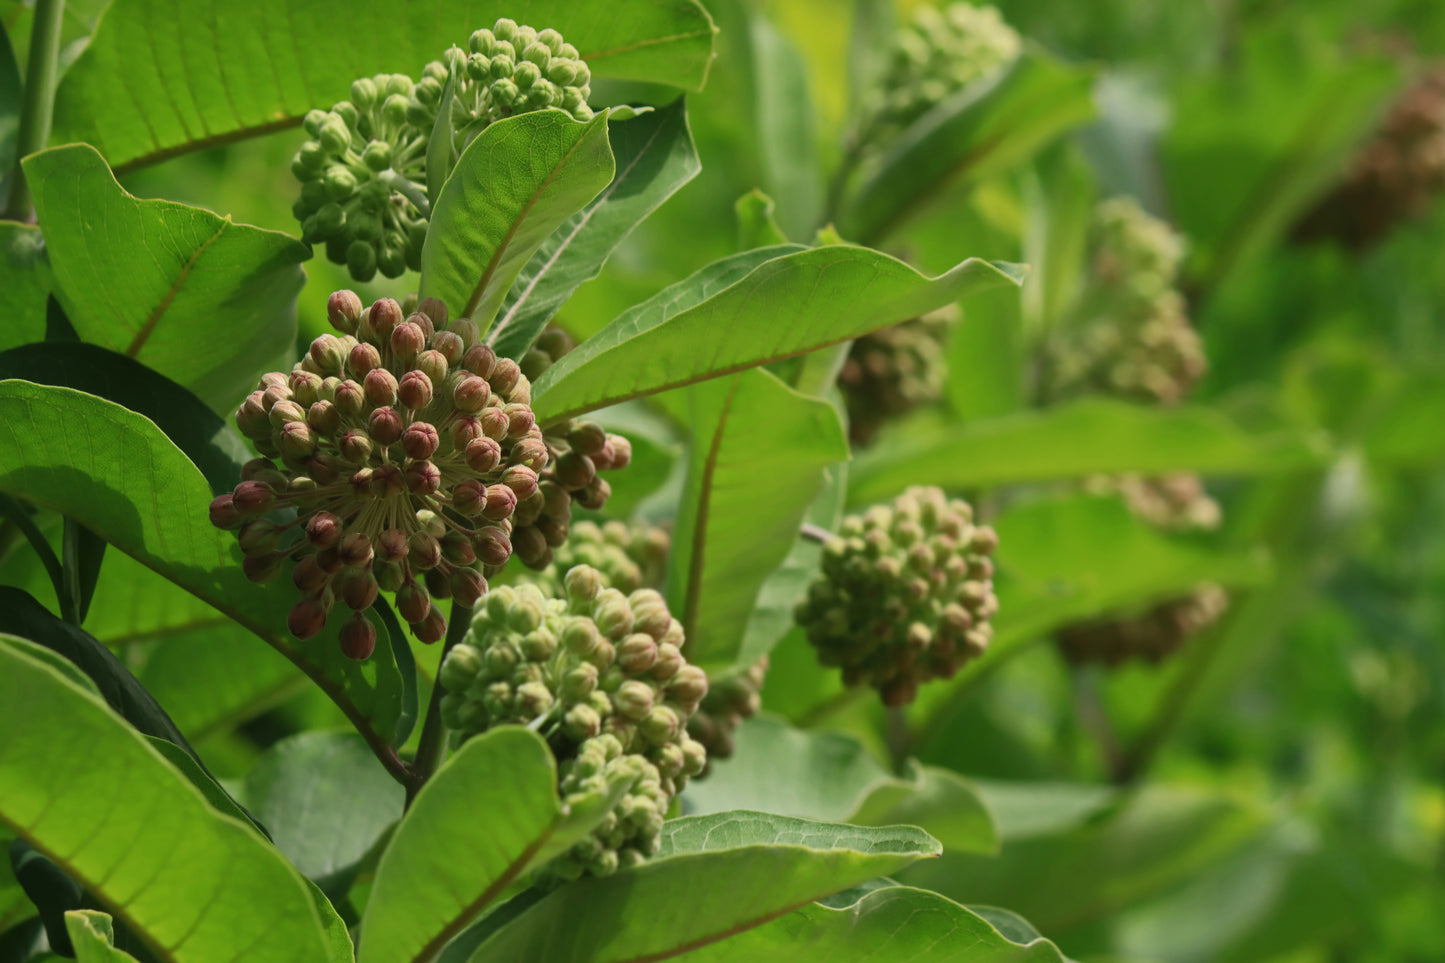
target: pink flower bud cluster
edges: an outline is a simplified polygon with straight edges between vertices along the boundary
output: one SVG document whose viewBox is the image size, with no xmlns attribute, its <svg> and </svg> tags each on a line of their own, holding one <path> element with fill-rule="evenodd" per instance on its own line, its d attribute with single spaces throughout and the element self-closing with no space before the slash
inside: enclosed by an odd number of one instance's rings
<svg viewBox="0 0 1445 963">
<path fill-rule="evenodd" d="M 248 463 L 237 489 L 212 501 L 211 517 L 216 526 L 237 531 L 247 577 L 264 583 L 286 568 L 301 595 L 287 621 L 292 635 L 305 640 L 320 632 L 339 601 L 352 614 L 341 632 L 341 648 L 351 658 L 367 659 L 375 644 L 374 628 L 365 615 L 381 592 L 392 593 L 396 610 L 421 642 L 439 641 L 448 623 L 436 601 L 450 597 L 470 607 L 488 591 L 487 577 L 501 570 L 513 552 L 514 514 L 520 504 L 537 497 L 550 455 L 530 408 L 530 383 L 514 361 L 497 357 L 469 318 L 448 319 L 444 304 L 428 297 L 409 311 L 387 297 L 365 309 L 353 291 L 338 291 L 328 300 L 329 319 L 342 334 L 320 336 L 290 373 L 269 372 L 237 410 L 235 423 L 262 456 Z"/>
</svg>

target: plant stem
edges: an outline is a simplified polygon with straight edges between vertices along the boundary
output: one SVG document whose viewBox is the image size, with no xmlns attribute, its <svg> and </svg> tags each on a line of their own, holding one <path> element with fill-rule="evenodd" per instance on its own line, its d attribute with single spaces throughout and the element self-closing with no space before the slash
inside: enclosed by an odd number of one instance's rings
<svg viewBox="0 0 1445 963">
<path fill-rule="evenodd" d="M 1077 668 L 1072 671 L 1073 693 L 1076 714 L 1083 729 L 1088 732 L 1098 749 L 1106 771 L 1111 781 L 1117 783 L 1123 782 L 1125 760 L 1121 746 L 1100 693 L 1097 674 L 1088 668 Z"/>
<path fill-rule="evenodd" d="M 444 690 L 438 674 L 430 696 L 415 758 L 410 768 L 410 775 L 407 781 L 406 804 L 408 809 L 421 788 L 439 767 L 446 755 L 446 732 L 440 716 L 440 703 Z M 464 637 L 470 624 L 472 609 L 454 600 L 449 618 L 448 628 L 441 656 L 442 663 L 448 654 Z"/>
<path fill-rule="evenodd" d="M 23 103 L 8 197 L 5 204 L 3 217 L 19 221 L 27 220 L 31 213 L 31 200 L 24 178 L 21 159 L 44 148 L 50 136 L 64 6 L 64 0 L 37 0 L 32 28 Z"/>
</svg>

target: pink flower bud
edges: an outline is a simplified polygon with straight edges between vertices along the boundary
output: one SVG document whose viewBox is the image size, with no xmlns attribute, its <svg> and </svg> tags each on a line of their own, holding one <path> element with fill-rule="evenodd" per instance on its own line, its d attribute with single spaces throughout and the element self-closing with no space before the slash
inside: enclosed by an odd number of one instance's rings
<svg viewBox="0 0 1445 963">
<path fill-rule="evenodd" d="M 506 532 L 499 528 L 488 527 L 480 530 L 473 536 L 472 543 L 478 558 L 488 567 L 499 567 L 505 564 L 511 556 L 512 550 L 511 542 Z"/>
<path fill-rule="evenodd" d="M 535 471 L 540 471 L 545 468 L 549 455 L 545 443 L 542 439 L 528 436 L 523 438 L 512 446 L 508 459 L 515 464 L 525 465 Z"/>
<path fill-rule="evenodd" d="M 461 605 L 469 608 L 474 606 L 488 592 L 488 584 L 483 575 L 475 569 L 463 567 L 453 571 L 449 577 L 449 585 L 454 599 Z"/>
<path fill-rule="evenodd" d="M 377 442 L 383 445 L 389 445 L 399 441 L 403 432 L 403 420 L 393 407 L 383 406 L 375 409 L 368 418 L 368 430 L 371 437 Z"/>
<path fill-rule="evenodd" d="M 288 380 L 288 385 L 292 393 L 292 399 L 303 407 L 307 407 L 319 398 L 319 394 L 323 381 L 322 377 L 318 374 L 303 370 L 294 370 Z"/>
<path fill-rule="evenodd" d="M 305 593 L 313 593 L 324 587 L 331 580 L 331 575 L 320 564 L 315 555 L 307 555 L 300 560 L 292 571 L 292 580 L 297 589 Z"/>
<path fill-rule="evenodd" d="M 209 510 L 210 521 L 215 526 L 222 529 L 231 529 L 239 526 L 243 522 L 243 517 L 233 504 L 233 495 L 228 493 L 218 496 L 210 503 Z"/>
<path fill-rule="evenodd" d="M 445 356 L 439 351 L 433 349 L 424 351 L 418 356 L 414 364 L 417 371 L 424 373 L 430 378 L 433 383 L 444 383 L 450 370 L 450 366 Z"/>
<path fill-rule="evenodd" d="M 421 326 L 411 321 L 407 321 L 398 325 L 393 329 L 390 339 L 390 346 L 394 356 L 405 362 L 409 362 L 414 359 L 425 349 L 426 335 Z"/>
<path fill-rule="evenodd" d="M 462 361 L 462 367 L 474 374 L 484 378 L 489 378 L 495 370 L 497 363 L 496 353 L 488 346 L 480 344 L 475 344 L 465 352 Z"/>
<path fill-rule="evenodd" d="M 567 439 L 572 448 L 587 456 L 594 456 L 600 452 L 607 441 L 607 434 L 601 426 L 593 422 L 582 421 L 576 424 L 567 435 Z"/>
<path fill-rule="evenodd" d="M 375 497 L 384 498 L 398 495 L 406 490 L 405 478 L 399 466 L 392 464 L 383 464 L 372 470 L 369 490 Z"/>
<path fill-rule="evenodd" d="M 422 621 L 430 611 L 431 601 L 428 591 L 421 585 L 413 581 L 403 585 L 396 594 L 396 608 L 399 615 L 409 623 L 416 623 Z"/>
<path fill-rule="evenodd" d="M 403 316 L 400 304 L 391 298 L 383 298 L 374 302 L 369 311 L 368 318 L 369 326 L 374 337 L 379 343 L 386 343 L 395 327 L 403 321 Z"/>
<path fill-rule="evenodd" d="M 437 329 L 446 327 L 448 320 L 448 312 L 444 303 L 439 299 L 432 297 L 422 298 L 417 307 L 417 311 L 429 317 Z"/>
<path fill-rule="evenodd" d="M 341 370 L 346 358 L 339 341 L 335 336 L 327 334 L 315 338 L 310 347 L 309 356 L 322 375 L 330 375 L 337 374 Z"/>
<path fill-rule="evenodd" d="M 428 459 L 434 454 L 439 444 L 439 436 L 437 430 L 430 424 L 426 422 L 414 422 L 405 429 L 401 440 L 403 448 L 408 456 L 414 459 Z"/>
<path fill-rule="evenodd" d="M 339 635 L 339 642 L 342 653 L 348 658 L 359 661 L 367 659 L 374 650 L 376 642 L 376 631 L 370 622 L 361 612 L 357 612 L 343 627 Z"/>
<path fill-rule="evenodd" d="M 431 318 L 425 314 L 418 311 L 414 311 L 406 317 L 406 323 L 415 324 L 423 333 L 424 340 L 429 341 L 434 334 L 436 329 L 435 325 Z"/>
<path fill-rule="evenodd" d="M 412 625 L 413 633 L 418 640 L 426 644 L 435 643 L 445 637 L 447 628 L 446 618 L 437 606 L 433 605 L 425 618 L 421 623 Z"/>
<path fill-rule="evenodd" d="M 516 362 L 511 359 L 502 358 L 497 361 L 495 369 L 487 378 L 494 392 L 506 396 L 521 378 L 521 372 Z"/>
<path fill-rule="evenodd" d="M 278 400 L 271 408 L 268 417 L 269 422 L 273 428 L 278 429 L 289 423 L 305 421 L 306 409 L 295 401 L 288 399 Z"/>
<path fill-rule="evenodd" d="M 505 470 L 502 475 L 501 482 L 513 490 L 519 500 L 530 498 L 538 489 L 538 478 L 536 472 L 530 468 L 523 465 L 513 465 Z"/>
<path fill-rule="evenodd" d="M 265 388 L 262 395 L 262 406 L 268 415 L 272 407 L 278 402 L 291 399 L 291 393 L 288 384 L 284 381 L 280 384 L 272 384 Z"/>
<path fill-rule="evenodd" d="M 419 370 L 405 372 L 399 384 L 398 395 L 401 404 L 414 411 L 424 408 L 431 403 L 433 396 L 433 382 L 427 373 Z"/>
<path fill-rule="evenodd" d="M 347 358 L 346 373 L 351 379 L 364 379 L 368 373 L 380 367 L 382 362 L 378 349 L 372 344 L 362 342 L 352 348 Z"/>
<path fill-rule="evenodd" d="M 487 495 L 485 485 L 479 481 L 469 479 L 458 483 L 452 491 L 452 507 L 463 515 L 469 517 L 474 517 L 482 513 L 486 505 Z"/>
<path fill-rule="evenodd" d="M 339 517 L 329 512 L 317 512 L 306 522 L 306 536 L 309 543 L 319 549 L 330 548 L 339 542 L 344 530 L 343 523 Z"/>
<path fill-rule="evenodd" d="M 274 493 L 270 487 L 258 481 L 243 481 L 234 489 L 232 503 L 235 510 L 242 515 L 257 515 L 269 510 L 274 501 Z"/>
<path fill-rule="evenodd" d="M 402 530 L 397 528 L 390 528 L 384 530 L 378 535 L 375 548 L 377 557 L 386 562 L 397 562 L 406 557 L 409 552 L 406 533 Z"/>
<path fill-rule="evenodd" d="M 364 532 L 354 532 L 344 536 L 337 547 L 338 556 L 344 565 L 355 568 L 362 568 L 370 565 L 374 557 L 374 552 L 369 538 Z"/>
<path fill-rule="evenodd" d="M 493 484 L 487 488 L 487 499 L 483 514 L 486 518 L 495 521 L 501 521 L 509 517 L 514 513 L 518 499 L 516 494 L 512 488 L 504 484 Z"/>
<path fill-rule="evenodd" d="M 502 455 L 501 446 L 492 438 L 483 436 L 472 441 L 465 447 L 464 456 L 469 468 L 478 473 L 487 473 L 495 470 L 501 461 Z"/>
<path fill-rule="evenodd" d="M 370 608 L 374 604 L 379 592 L 379 586 L 372 573 L 364 569 L 346 569 L 347 576 L 341 587 L 340 595 L 345 604 L 354 611 L 360 612 Z"/>
<path fill-rule="evenodd" d="M 479 417 L 483 432 L 487 437 L 495 439 L 499 442 L 506 438 L 510 425 L 510 420 L 501 408 L 492 407 L 482 411 Z"/>
<path fill-rule="evenodd" d="M 394 375 L 384 368 L 376 368 L 369 372 L 365 377 L 363 384 L 366 400 L 374 406 L 390 406 L 396 404 L 398 397 L 398 382 Z"/>
<path fill-rule="evenodd" d="M 434 568 L 441 562 L 442 558 L 440 543 L 436 537 L 424 531 L 418 531 L 412 533 L 408 540 L 408 561 L 416 568 L 423 570 Z"/>
<path fill-rule="evenodd" d="M 335 433 L 340 427 L 340 413 L 332 402 L 318 400 L 307 409 L 306 421 L 309 426 L 319 434 L 329 436 Z"/>
<path fill-rule="evenodd" d="M 242 434 L 248 438 L 269 437 L 271 427 L 268 414 L 262 402 L 263 395 L 262 391 L 255 391 L 250 394 L 236 411 L 235 420 L 238 428 Z"/>
<path fill-rule="evenodd" d="M 362 311 L 362 304 L 358 296 L 350 290 L 341 290 L 331 294 L 328 300 L 328 319 L 333 326 L 347 334 L 354 334 Z"/>
<path fill-rule="evenodd" d="M 474 376 L 466 379 L 457 386 L 453 393 L 453 402 L 459 410 L 470 413 L 480 412 L 486 405 L 492 393 L 487 381 L 483 378 Z"/>
<path fill-rule="evenodd" d="M 441 472 L 431 461 L 423 460 L 414 462 L 406 468 L 405 477 L 408 490 L 414 495 L 423 496 L 434 494 L 439 490 L 441 482 Z"/>
<path fill-rule="evenodd" d="M 345 417 L 356 417 L 361 413 L 365 406 L 366 399 L 364 390 L 361 384 L 353 380 L 344 380 L 336 387 L 334 401 L 338 411 Z"/>
<path fill-rule="evenodd" d="M 452 446 L 456 450 L 465 452 L 470 442 L 483 436 L 480 421 L 472 416 L 463 416 L 454 421 L 448 431 Z"/>
<path fill-rule="evenodd" d="M 293 460 L 306 459 L 315 452 L 317 445 L 317 434 L 303 421 L 294 421 L 284 425 L 279 433 L 274 439 L 278 448 L 285 458 Z"/>
<path fill-rule="evenodd" d="M 501 410 L 508 420 L 507 438 L 518 439 L 527 435 L 535 423 L 535 419 L 531 408 L 524 404 L 510 403 L 504 406 Z"/>
<path fill-rule="evenodd" d="M 311 638 L 320 632 L 325 625 L 327 612 L 319 599 L 307 598 L 297 603 L 291 610 L 288 616 L 288 629 L 293 636 L 303 640 Z"/>
<path fill-rule="evenodd" d="M 458 364 L 466 352 L 466 346 L 462 338 L 453 331 L 438 331 L 432 340 L 432 347 L 449 366 Z"/>
</svg>

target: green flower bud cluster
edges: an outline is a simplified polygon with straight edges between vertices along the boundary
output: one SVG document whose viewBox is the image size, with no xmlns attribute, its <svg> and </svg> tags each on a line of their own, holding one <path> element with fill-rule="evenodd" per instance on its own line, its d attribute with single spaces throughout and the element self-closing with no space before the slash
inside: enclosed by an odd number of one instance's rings
<svg viewBox="0 0 1445 963">
<path fill-rule="evenodd" d="M 533 584 L 495 588 L 475 613 L 467 636 L 443 660 L 438 678 L 445 691 L 440 712 L 454 744 L 497 725 L 526 724 L 546 738 L 558 762 L 560 795 L 569 804 L 597 795 L 621 780 L 631 787 L 592 834 L 541 870 L 543 879 L 571 879 L 586 874 L 603 877 L 656 853 L 664 817 L 673 797 L 707 765 L 705 748 L 687 734 L 687 722 L 708 692 L 707 675 L 682 657 L 683 630 L 658 593 L 647 588 L 627 594 L 605 586 L 601 572 L 579 565 L 566 574 L 563 597 L 547 597 Z"/>
<path fill-rule="evenodd" d="M 947 374 L 943 351 L 943 341 L 949 326 L 957 315 L 951 310 L 943 310 L 899 323 L 862 336 L 854 341 L 838 377 L 838 385 L 843 394 L 849 418 L 850 437 L 855 444 L 864 445 L 870 443 L 884 424 L 941 398 Z"/>
<path fill-rule="evenodd" d="M 1200 339 L 1188 320 L 1184 297 L 1175 289 L 1183 244 L 1167 224 L 1147 214 L 1132 199 L 1112 199 L 1097 208 L 1092 278 L 1081 300 L 1082 315 L 1074 329 L 1049 346 L 1044 359 L 1045 394 L 1055 399 L 1097 392 L 1144 402 L 1171 404 L 1180 401 L 1203 375 L 1208 365 Z"/>
<path fill-rule="evenodd" d="M 519 361 L 523 371 L 531 380 L 535 381 L 558 360 L 574 348 L 577 344 L 566 331 L 552 324 L 548 324 L 541 333 L 534 344 Z"/>
<path fill-rule="evenodd" d="M 599 524 L 585 520 L 571 526 L 569 539 L 555 549 L 552 563 L 544 570 L 523 577 L 549 595 L 560 594 L 566 573 L 575 565 L 586 565 L 598 571 L 603 578 L 605 586 L 629 593 L 642 588 L 660 588 L 663 582 L 670 537 L 665 529 L 640 523 L 629 524 L 614 520 Z"/>
<path fill-rule="evenodd" d="M 1334 238 L 1355 251 L 1364 251 L 1384 239 L 1401 223 L 1424 213 L 1445 187 L 1445 66 L 1436 65 L 1402 93 L 1390 109 L 1376 133 L 1355 158 L 1344 180 L 1327 195 L 1294 227 L 1293 238 L 1303 241 Z"/>
<path fill-rule="evenodd" d="M 1206 584 L 1185 596 L 1156 603 L 1142 612 L 1123 616 L 1112 616 L 1066 627 L 1057 633 L 1056 640 L 1065 657 L 1074 664 L 1101 664 L 1114 666 L 1133 658 L 1155 664 L 1179 650 L 1192 637 L 1218 620 L 1228 606 L 1228 596 L 1218 585 Z"/>
<path fill-rule="evenodd" d="M 247 463 L 237 489 L 211 502 L 212 523 L 237 532 L 248 578 L 268 582 L 289 562 L 291 579 L 303 596 L 291 611 L 288 628 L 299 639 L 317 635 L 338 600 L 354 614 L 341 633 L 342 649 L 353 658 L 368 658 L 376 640 L 365 614 L 381 592 L 394 593 L 395 608 L 421 642 L 437 642 L 446 632 L 446 620 L 435 600 L 452 597 L 471 606 L 488 591 L 487 577 L 499 572 L 513 552 L 513 517 L 518 505 L 535 495 L 549 455 L 530 407 L 530 383 L 513 360 L 497 358 L 468 317 L 449 321 L 444 304 L 431 298 L 405 305 L 384 297 L 365 309 L 353 291 L 333 293 L 327 312 L 342 336 L 321 335 L 290 373 L 268 372 L 238 409 L 235 422 L 262 457 Z"/>
<path fill-rule="evenodd" d="M 958 2 L 940 10 L 930 5 L 919 6 L 912 21 L 898 31 L 878 90 L 875 94 L 864 127 L 876 139 L 885 139 L 902 130 L 942 100 L 976 82 L 996 76 L 1017 58 L 1021 48 L 1020 35 L 1004 21 L 997 8 Z"/>
<path fill-rule="evenodd" d="M 881 505 L 845 519 L 839 533 L 824 545 L 821 571 L 794 613 L 825 666 L 841 666 L 845 685 L 868 684 L 878 689 L 886 705 L 897 706 L 913 701 L 919 684 L 937 677 L 952 677 L 963 664 L 982 653 L 993 635 L 989 620 L 998 609 L 992 579 L 997 536 L 991 527 L 974 525 L 972 508 L 964 501 L 950 499 L 938 488 L 910 487 L 890 505 Z"/>
<path fill-rule="evenodd" d="M 731 758 L 735 751 L 734 735 L 744 720 L 755 716 L 761 707 L 761 691 L 769 666 L 767 655 L 741 671 L 710 680 L 709 692 L 698 710 L 688 721 L 688 733 L 706 748 L 709 760 Z M 705 768 L 698 778 L 708 776 L 709 769 Z"/>
<path fill-rule="evenodd" d="M 1160 476 L 1150 476 L 1128 473 L 1123 475 L 1091 478 L 1084 483 L 1086 490 L 1102 494 L 1119 493 L 1134 515 L 1161 530 L 1179 533 L 1215 530 L 1223 520 L 1220 505 L 1208 494 L 1199 475 L 1191 473 L 1178 473 Z"/>
<path fill-rule="evenodd" d="M 453 47 L 444 61 L 427 63 L 418 82 L 402 74 L 383 74 L 353 81 L 350 99 L 339 102 L 328 111 L 312 110 L 303 121 L 309 137 L 293 157 L 292 170 L 303 188 L 293 209 L 306 243 L 325 243 L 328 259 L 347 266 L 356 281 L 370 281 L 378 271 L 387 277 L 398 277 L 407 269 L 418 270 L 430 212 L 425 165 L 430 139 L 452 71 L 458 76 L 451 104 L 454 147 L 459 152 L 490 123 L 515 114 L 548 108 L 562 108 L 578 120 L 589 120 L 590 70 L 574 48 L 551 28 L 538 31 L 505 18 L 470 35 L 468 52 Z"/>
</svg>

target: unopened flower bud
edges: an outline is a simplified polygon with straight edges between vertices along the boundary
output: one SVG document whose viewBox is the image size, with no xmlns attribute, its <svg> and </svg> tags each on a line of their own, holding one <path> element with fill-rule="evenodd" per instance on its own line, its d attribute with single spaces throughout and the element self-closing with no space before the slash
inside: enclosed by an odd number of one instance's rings
<svg viewBox="0 0 1445 963">
<path fill-rule="evenodd" d="M 354 333 L 361 315 L 362 305 L 358 296 L 350 290 L 342 290 L 332 293 L 328 300 L 328 319 L 333 326 L 347 334 Z"/>
<path fill-rule="evenodd" d="M 439 436 L 437 430 L 430 424 L 426 422 L 414 422 L 405 429 L 401 440 L 403 449 L 410 458 L 417 459 L 428 459 L 435 453 L 439 444 Z"/>
<path fill-rule="evenodd" d="M 258 481 L 244 481 L 236 486 L 232 496 L 232 507 L 242 515 L 259 515 L 270 509 L 274 502 L 274 493 L 270 487 Z"/>
<path fill-rule="evenodd" d="M 365 569 L 347 569 L 349 574 L 341 586 L 340 595 L 344 603 L 354 611 L 363 611 L 370 608 L 376 601 L 379 591 L 379 586 L 372 572 Z"/>
<path fill-rule="evenodd" d="M 210 503 L 209 514 L 211 523 L 218 528 L 229 529 L 237 527 L 243 522 L 244 518 L 242 514 L 234 505 L 234 496 L 228 493 L 217 497 Z"/>
<path fill-rule="evenodd" d="M 508 358 L 498 359 L 492 373 L 487 378 L 493 391 L 507 397 L 521 379 L 521 372 L 516 362 Z"/>
<path fill-rule="evenodd" d="M 426 335 L 421 326 L 411 321 L 406 321 L 393 328 L 389 341 L 393 355 L 404 362 L 409 362 L 417 357 L 425 349 Z"/>
<path fill-rule="evenodd" d="M 359 610 L 343 626 L 339 635 L 339 643 L 342 653 L 350 659 L 360 661 L 369 658 L 374 650 L 376 642 L 376 633 L 371 623 Z"/>
<path fill-rule="evenodd" d="M 331 375 L 340 372 L 346 359 L 337 338 L 329 334 L 320 336 L 313 340 L 309 350 L 309 356 L 322 374 Z"/>
<path fill-rule="evenodd" d="M 465 370 L 483 378 L 490 379 L 496 368 L 498 360 L 493 349 L 486 345 L 480 344 L 474 344 L 465 353 L 462 360 L 462 366 Z"/>
<path fill-rule="evenodd" d="M 468 689 L 477 678 L 483 667 L 482 653 L 475 647 L 467 644 L 459 644 L 451 650 L 443 661 L 438 673 L 438 680 L 449 692 L 460 693 Z"/>
<path fill-rule="evenodd" d="M 365 379 L 370 372 L 381 367 L 381 359 L 380 354 L 376 347 L 370 343 L 362 342 L 353 347 L 348 355 L 346 366 L 346 374 L 353 379 Z"/>
<path fill-rule="evenodd" d="M 346 417 L 357 417 L 365 407 L 366 399 L 364 388 L 361 384 L 353 380 L 345 380 L 338 385 L 335 391 L 334 403 L 341 414 Z"/>
<path fill-rule="evenodd" d="M 439 641 L 446 635 L 447 623 L 445 616 L 439 607 L 432 605 L 430 610 L 424 619 L 419 623 L 412 625 L 413 633 L 418 640 L 424 643 L 429 644 Z"/>
<path fill-rule="evenodd" d="M 442 560 L 440 542 L 436 537 L 424 532 L 413 532 L 408 540 L 409 551 L 408 559 L 415 568 L 425 570 L 436 567 Z"/>
<path fill-rule="evenodd" d="M 337 445 L 339 451 L 344 459 L 351 464 L 357 466 L 369 464 L 373 451 L 373 444 L 371 438 L 362 430 L 352 430 L 344 433 L 339 439 Z"/>
<path fill-rule="evenodd" d="M 293 636 L 303 640 L 311 638 L 320 632 L 325 625 L 327 613 L 320 601 L 314 598 L 305 598 L 292 607 L 288 615 L 288 629 Z"/>
<path fill-rule="evenodd" d="M 455 569 L 448 577 L 449 588 L 456 602 L 465 607 L 473 607 L 488 592 L 488 585 L 483 575 L 475 569 L 468 567 Z"/>
<path fill-rule="evenodd" d="M 403 585 L 396 593 L 395 602 L 398 614 L 409 623 L 419 623 L 425 619 L 431 608 L 431 598 L 425 587 L 414 581 Z"/>
<path fill-rule="evenodd" d="M 448 376 L 450 367 L 446 358 L 439 350 L 429 349 L 419 354 L 414 363 L 417 373 L 425 374 L 432 384 L 444 382 Z"/>
<path fill-rule="evenodd" d="M 333 403 L 319 400 L 310 406 L 307 412 L 306 423 L 320 435 L 329 436 L 335 433 L 340 427 L 340 415 Z"/>
<path fill-rule="evenodd" d="M 447 330 L 437 332 L 432 341 L 432 350 L 436 352 L 446 366 L 443 370 L 443 376 L 451 366 L 460 364 L 467 347 L 460 335 L 454 331 Z"/>
<path fill-rule="evenodd" d="M 364 532 L 352 532 L 341 539 L 337 547 L 339 557 L 344 565 L 351 567 L 365 567 L 370 565 L 374 557 L 374 551 L 369 537 Z"/>
<path fill-rule="evenodd" d="M 403 420 L 399 414 L 393 407 L 383 406 L 375 409 L 368 418 L 368 432 L 375 441 L 383 445 L 389 445 L 398 441 L 401 437 L 403 430 Z"/>
<path fill-rule="evenodd" d="M 511 556 L 512 548 L 508 535 L 499 528 L 486 528 L 473 537 L 473 545 L 479 558 L 484 565 L 494 568 L 504 565 Z"/>
<path fill-rule="evenodd" d="M 683 665 L 667 684 L 667 689 L 671 697 L 684 706 L 694 706 L 706 696 L 708 688 L 707 674 L 700 668 L 693 665 Z"/>
<path fill-rule="evenodd" d="M 488 485 L 486 502 L 483 512 L 484 517 L 494 521 L 501 521 L 511 516 L 515 510 L 518 500 L 516 494 L 509 486 L 502 484 Z"/>
<path fill-rule="evenodd" d="M 491 389 L 486 379 L 472 375 L 457 385 L 453 393 L 453 401 L 457 409 L 466 412 L 473 413 L 480 412 L 486 405 L 491 395 Z"/>
<path fill-rule="evenodd" d="M 382 298 L 372 304 L 368 316 L 369 325 L 375 337 L 384 343 L 388 341 L 394 328 L 403 321 L 403 315 L 400 304 L 391 298 Z"/>
<path fill-rule="evenodd" d="M 430 461 L 420 460 L 412 463 L 406 468 L 405 475 L 407 488 L 413 495 L 424 496 L 434 494 L 439 490 L 441 483 L 441 473 L 437 466 Z"/>
</svg>

